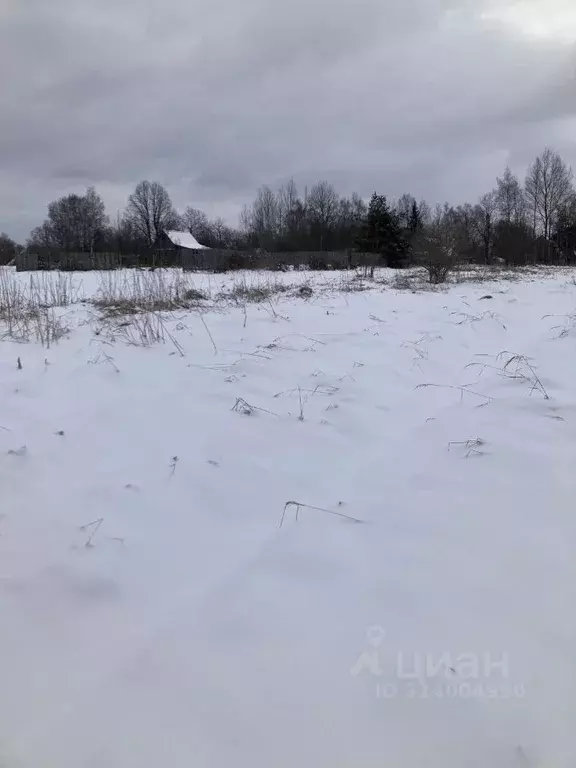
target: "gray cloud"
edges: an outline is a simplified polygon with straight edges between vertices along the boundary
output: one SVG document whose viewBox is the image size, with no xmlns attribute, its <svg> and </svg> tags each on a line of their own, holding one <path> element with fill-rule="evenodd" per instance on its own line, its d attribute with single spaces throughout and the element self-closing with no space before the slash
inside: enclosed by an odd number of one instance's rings
<svg viewBox="0 0 576 768">
<path fill-rule="evenodd" d="M 504 0 L 374 0 L 297 0 L 273 4 L 268 0 L 104 0 L 94 3 L 66 0 L 0 0 L 0 227 L 21 238 L 43 218 L 46 203 L 61 194 L 95 184 L 104 195 L 112 214 L 123 206 L 130 189 L 140 178 L 154 178 L 168 185 L 177 206 L 192 204 L 232 218 L 262 183 L 278 183 L 293 175 L 301 186 L 322 177 L 334 181 L 342 192 L 370 193 L 375 188 L 393 196 L 408 191 L 436 200 L 473 199 L 489 188 L 508 161 L 521 172 L 534 154 L 551 143 L 576 165 L 575 132 L 566 129 L 576 117 L 575 48 L 570 39 L 528 35 L 509 21 L 482 12 L 514 5 Z M 531 12 L 552 15 L 554 2 L 566 10 L 565 0 L 523 0 L 531 3 Z"/>
</svg>

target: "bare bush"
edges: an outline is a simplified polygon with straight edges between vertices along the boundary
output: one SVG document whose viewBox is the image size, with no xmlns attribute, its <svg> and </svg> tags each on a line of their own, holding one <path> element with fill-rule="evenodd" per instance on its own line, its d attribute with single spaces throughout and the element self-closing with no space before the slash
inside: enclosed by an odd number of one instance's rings
<svg viewBox="0 0 576 768">
<path fill-rule="evenodd" d="M 430 261 L 426 266 L 429 277 L 429 282 L 434 285 L 445 283 L 452 267 L 451 264 L 441 261 Z"/>
<path fill-rule="evenodd" d="M 429 283 L 433 285 L 441 284 L 446 282 L 450 273 L 457 266 L 458 260 L 455 252 L 455 248 L 448 234 L 441 231 L 434 231 L 418 236 L 412 243 L 415 261 L 427 271 Z"/>
</svg>

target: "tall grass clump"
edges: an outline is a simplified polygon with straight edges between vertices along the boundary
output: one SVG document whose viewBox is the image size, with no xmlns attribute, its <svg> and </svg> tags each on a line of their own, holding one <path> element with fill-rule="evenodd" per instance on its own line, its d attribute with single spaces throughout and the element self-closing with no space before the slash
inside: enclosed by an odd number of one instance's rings
<svg viewBox="0 0 576 768">
<path fill-rule="evenodd" d="M 155 311 L 166 311 L 195 308 L 209 297 L 205 293 L 197 289 L 191 276 L 181 270 L 173 269 L 141 270 L 137 269 L 128 271 L 116 271 L 104 272 L 99 275 L 99 286 L 92 303 L 97 307 L 111 314 L 134 314 Z"/>
<path fill-rule="evenodd" d="M 69 329 L 63 317 L 57 311 L 57 307 L 68 306 L 73 300 L 74 294 L 71 281 L 58 278 L 51 281 L 52 275 L 39 277 L 33 274 L 28 282 L 23 280 L 12 270 L 0 268 L 0 338 L 22 343 L 35 340 L 48 348 L 66 335 Z"/>
</svg>

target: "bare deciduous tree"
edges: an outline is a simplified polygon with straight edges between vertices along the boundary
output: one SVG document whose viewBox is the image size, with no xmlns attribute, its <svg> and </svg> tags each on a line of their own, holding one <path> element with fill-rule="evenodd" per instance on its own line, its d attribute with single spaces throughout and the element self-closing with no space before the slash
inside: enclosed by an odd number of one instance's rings
<svg viewBox="0 0 576 768">
<path fill-rule="evenodd" d="M 357 193 L 353 193 L 351 199 L 350 199 L 352 207 L 352 216 L 356 222 L 361 221 L 365 217 L 367 213 L 368 207 L 366 203 Z"/>
<path fill-rule="evenodd" d="M 90 253 L 94 252 L 99 237 L 103 237 L 105 230 L 108 225 L 108 217 L 106 213 L 104 202 L 93 187 L 89 187 L 85 196 L 83 205 L 84 211 L 82 233 L 85 246 Z"/>
<path fill-rule="evenodd" d="M 48 209 L 48 218 L 41 226 L 32 231 L 30 239 L 30 244 L 63 251 L 93 253 L 100 239 L 104 239 L 108 223 L 104 202 L 93 187 L 89 187 L 85 196 L 73 194 L 61 198 L 49 204 Z"/>
<path fill-rule="evenodd" d="M 210 245 L 213 235 L 212 228 L 206 213 L 198 209 L 188 206 L 181 216 L 181 226 L 188 231 L 203 245 Z"/>
<path fill-rule="evenodd" d="M 300 200 L 297 188 L 293 178 L 278 189 L 277 198 L 278 228 L 280 238 L 284 239 L 288 238 L 291 232 L 292 222 L 292 214 Z"/>
<path fill-rule="evenodd" d="M 234 230 L 227 225 L 223 218 L 219 217 L 209 223 L 211 234 L 211 240 L 214 247 L 228 249 L 234 248 L 235 244 L 236 234 Z"/>
<path fill-rule="evenodd" d="M 509 167 L 507 167 L 502 178 L 497 178 L 496 201 L 497 209 L 500 219 L 508 225 L 519 225 L 524 221 L 526 213 L 526 199 L 522 188 L 518 179 L 512 172 Z"/>
<path fill-rule="evenodd" d="M 529 169 L 525 185 L 526 196 L 530 205 L 534 236 L 539 232 L 549 241 L 558 220 L 559 215 L 574 191 L 572 183 L 572 169 L 568 167 L 557 153 L 550 149 L 546 149 L 534 162 Z"/>
<path fill-rule="evenodd" d="M 270 187 L 264 186 L 258 190 L 256 198 L 251 206 L 244 209 L 241 220 L 242 226 L 246 233 L 258 247 L 270 249 L 278 236 L 280 219 L 278 201 L 276 196 Z"/>
<path fill-rule="evenodd" d="M 400 197 L 395 206 L 400 225 L 404 229 L 409 229 L 413 209 L 415 204 L 417 205 L 415 198 L 411 195 L 405 193 Z"/>
<path fill-rule="evenodd" d="M 309 221 L 313 236 L 317 241 L 316 247 L 322 250 L 326 250 L 328 246 L 327 237 L 336 224 L 338 219 L 339 196 L 333 186 L 324 180 L 313 185 L 306 202 L 307 216 Z"/>
<path fill-rule="evenodd" d="M 175 228 L 179 225 L 179 217 L 174 209 L 169 195 L 165 188 L 157 182 L 142 181 L 137 186 L 134 192 L 130 195 L 126 212 L 127 217 L 139 234 L 150 247 L 164 231 Z"/>
<path fill-rule="evenodd" d="M 478 204 L 474 207 L 471 220 L 473 230 L 481 245 L 483 254 L 484 262 L 488 264 L 492 263 L 492 258 L 497 207 L 497 196 L 494 191 L 483 196 Z"/>
<path fill-rule="evenodd" d="M 418 204 L 418 208 L 420 213 L 421 220 L 424 227 L 426 227 L 430 225 L 432 221 L 432 211 L 429 203 L 422 198 Z"/>
<path fill-rule="evenodd" d="M 300 198 L 295 182 L 290 180 L 275 192 L 266 186 L 260 189 L 255 200 L 250 206 L 246 206 L 240 216 L 241 229 L 251 245 L 273 251 L 343 250 L 353 248 L 357 227 L 367 211 L 366 203 L 356 194 L 351 199 L 340 198 L 332 186 L 324 181 L 314 185 L 304 201 Z"/>
<path fill-rule="evenodd" d="M 541 192 L 540 188 L 542 171 L 541 166 L 541 159 L 538 157 L 530 167 L 525 180 L 524 194 L 532 232 L 532 237 L 536 238 L 538 227 L 539 203 Z"/>
</svg>

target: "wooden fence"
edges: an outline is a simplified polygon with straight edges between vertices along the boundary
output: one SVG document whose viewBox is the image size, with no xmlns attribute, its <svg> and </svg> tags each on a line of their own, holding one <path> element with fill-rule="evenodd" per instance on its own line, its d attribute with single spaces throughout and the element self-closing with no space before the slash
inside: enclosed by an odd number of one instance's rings
<svg viewBox="0 0 576 768">
<path fill-rule="evenodd" d="M 378 257 L 368 254 L 359 254 L 352 251 L 324 252 L 307 251 L 299 252 L 270 253 L 259 250 L 244 251 L 217 249 L 210 249 L 195 251 L 177 248 L 156 250 L 146 253 L 127 255 L 115 253 L 70 253 L 45 250 L 39 251 L 25 251 L 16 257 L 17 271 L 55 270 L 74 271 L 111 270 L 123 268 L 153 267 L 181 267 L 186 270 L 197 271 L 224 272 L 241 269 L 264 269 L 277 271 L 290 269 L 307 268 L 320 270 L 325 269 L 346 269 L 376 263 Z"/>
<path fill-rule="evenodd" d="M 73 271 L 110 270 L 125 267 L 138 267 L 141 256 L 125 256 L 115 253 L 101 253 L 95 254 L 46 251 L 24 251 L 16 257 L 16 267 L 18 271 L 55 270 Z"/>
<path fill-rule="evenodd" d="M 258 250 L 252 251 L 240 251 L 213 249 L 210 250 L 196 251 L 187 250 L 182 252 L 181 265 L 185 270 L 199 271 L 204 270 L 220 272 L 242 269 L 262 269 L 278 271 L 291 268 L 332 269 L 347 269 L 359 262 L 363 257 L 350 251 L 332 252 L 290 252 L 270 253 Z"/>
</svg>

